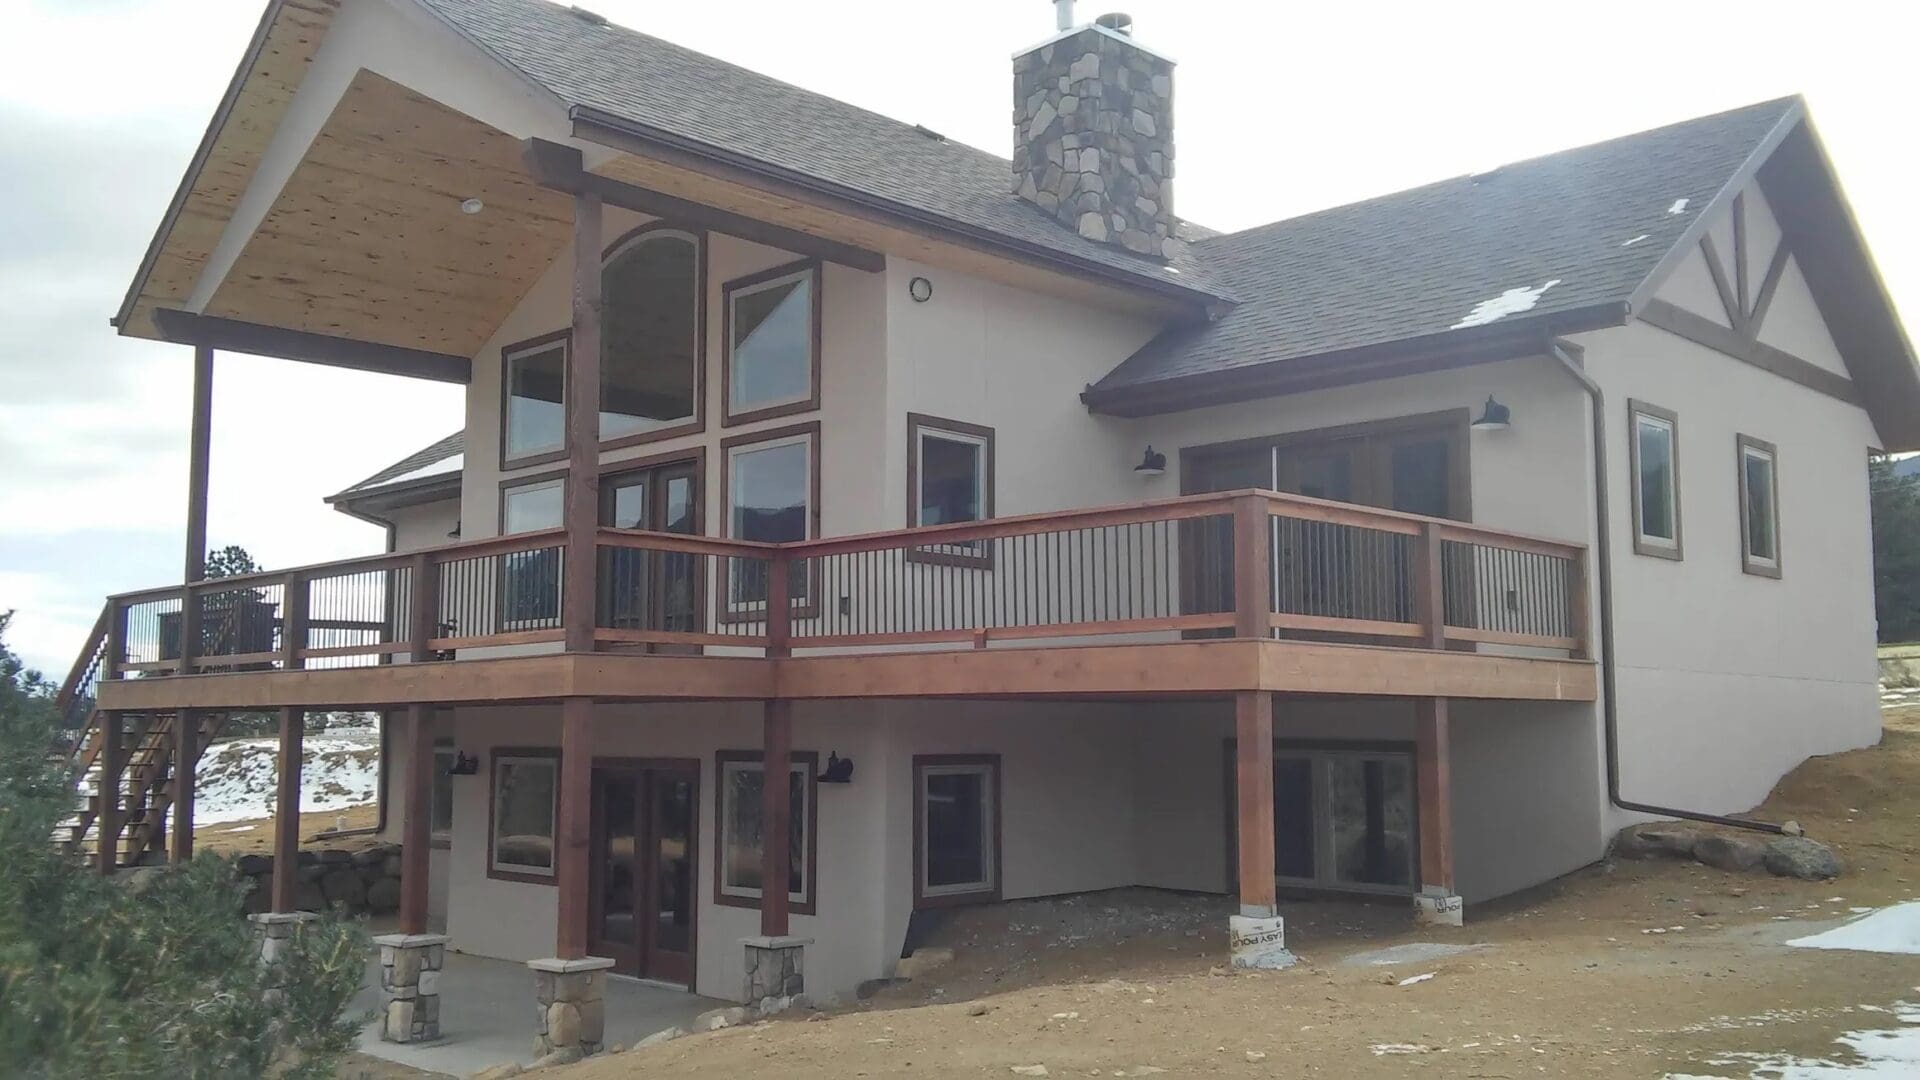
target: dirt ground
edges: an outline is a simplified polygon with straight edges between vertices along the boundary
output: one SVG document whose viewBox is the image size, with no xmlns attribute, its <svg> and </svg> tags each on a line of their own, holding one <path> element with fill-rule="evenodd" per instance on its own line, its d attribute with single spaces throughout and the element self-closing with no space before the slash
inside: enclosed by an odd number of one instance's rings
<svg viewBox="0 0 1920 1080">
<path fill-rule="evenodd" d="M 935 939 L 957 953 L 948 967 L 837 1010 L 683 1038 L 550 1073 L 558 1080 L 614 1080 L 631 1076 L 1000 1077 L 1041 1064 L 1052 1077 L 1166 1075 L 1508 1078 L 1526 1076 L 1659 1077 L 1671 1072 L 1744 1077 L 1750 1067 L 1710 1064 L 1721 1053 L 1747 1051 L 1848 1060 L 1833 1040 L 1843 1032 L 1898 1026 L 1884 1010 L 1901 1001 L 1920 1001 L 1920 957 L 1790 949 L 1779 942 L 1807 932 L 1806 922 L 1920 896 L 1920 706 L 1891 711 L 1881 747 L 1811 761 L 1782 783 L 1757 816 L 1801 821 L 1810 835 L 1834 845 L 1849 870 L 1836 882 L 1805 883 L 1665 861 L 1601 863 L 1529 893 L 1471 909 L 1461 931 L 1416 931 L 1402 907 L 1304 901 L 1283 906 L 1300 964 L 1284 972 L 1234 973 L 1224 968 L 1226 899 L 1125 890 L 1059 901 L 1015 903 L 960 913 Z M 1480 946 L 1444 959 L 1380 966 L 1342 964 L 1354 953 L 1418 941 Z"/>
<path fill-rule="evenodd" d="M 300 834 L 303 847 L 335 847 L 351 851 L 377 842 L 371 835 L 350 836 L 324 840 L 315 838 L 327 831 L 370 829 L 378 825 L 377 805 L 368 804 L 343 810 L 301 814 Z M 194 840 L 196 850 L 238 855 L 250 853 L 271 854 L 274 849 L 272 816 L 260 819 L 197 825 Z"/>
</svg>

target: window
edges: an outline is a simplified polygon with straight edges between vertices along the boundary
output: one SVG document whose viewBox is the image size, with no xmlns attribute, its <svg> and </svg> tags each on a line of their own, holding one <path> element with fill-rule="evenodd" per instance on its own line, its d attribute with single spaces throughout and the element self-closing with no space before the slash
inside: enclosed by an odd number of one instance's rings
<svg viewBox="0 0 1920 1080">
<path fill-rule="evenodd" d="M 550 750 L 497 750 L 493 756 L 491 823 L 489 838 L 489 875 L 509 880 L 550 881 L 554 878 L 554 844 L 558 788 L 558 753 Z"/>
<path fill-rule="evenodd" d="M 999 899 L 999 759 L 997 755 L 915 756 L 914 761 L 915 805 L 915 905 L 924 906 Z"/>
<path fill-rule="evenodd" d="M 1636 553 L 1677 560 L 1682 557 L 1677 435 L 1677 414 L 1640 401 L 1629 401 L 1634 547 Z"/>
<path fill-rule="evenodd" d="M 436 847 L 450 846 L 452 827 L 452 770 L 458 752 L 449 740 L 436 740 L 433 752 L 434 760 L 431 789 L 430 832 L 431 842 Z"/>
<path fill-rule="evenodd" d="M 560 609 L 562 545 L 557 541 L 551 546 L 531 551 L 513 552 L 500 556 L 499 619 L 502 631 L 548 629 L 559 626 Z M 506 535 L 556 528 L 562 524 L 566 481 L 562 474 L 522 481 L 502 487 L 501 534 Z"/>
<path fill-rule="evenodd" d="M 929 526 L 981 521 L 993 517 L 993 431 L 989 428 L 910 413 L 908 419 L 909 526 Z M 987 541 L 974 540 L 909 549 L 906 557 L 911 560 L 959 565 L 991 566 L 991 547 Z"/>
<path fill-rule="evenodd" d="M 1780 573 L 1777 449 L 1773 444 L 1744 435 L 1737 435 L 1743 570 L 1749 574 L 1778 578 Z"/>
<path fill-rule="evenodd" d="M 624 443 L 638 442 L 698 429 L 700 365 L 702 270 L 701 239 L 690 232 L 646 225 L 612 246 L 602 270 L 603 311 L 600 440 Z"/>
<path fill-rule="evenodd" d="M 721 751 L 717 756 L 719 786 L 716 843 L 719 849 L 716 864 L 716 903 L 757 908 L 762 886 L 762 756 L 756 751 Z M 792 912 L 814 914 L 814 875 L 818 855 L 814 847 L 817 753 L 797 752 L 790 757 L 789 778 L 788 892 Z"/>
<path fill-rule="evenodd" d="M 725 423 L 732 424 L 818 408 L 820 293 L 818 264 L 810 261 L 777 268 L 724 285 L 726 356 L 723 371 L 725 386 Z"/>
<path fill-rule="evenodd" d="M 815 423 L 723 441 L 723 484 L 727 506 L 726 535 L 736 539 L 767 542 L 788 542 L 811 538 L 815 528 L 818 489 L 817 454 L 819 424 Z M 764 563 L 730 558 L 727 595 L 729 610 L 736 613 L 765 606 L 767 599 L 767 572 Z M 809 596 L 807 566 L 796 561 L 790 571 L 789 596 L 803 606 Z"/>
<path fill-rule="evenodd" d="M 568 331 L 562 331 L 503 348 L 503 426 L 501 459 L 503 467 L 557 459 L 565 455 L 565 423 L 564 392 Z"/>
</svg>

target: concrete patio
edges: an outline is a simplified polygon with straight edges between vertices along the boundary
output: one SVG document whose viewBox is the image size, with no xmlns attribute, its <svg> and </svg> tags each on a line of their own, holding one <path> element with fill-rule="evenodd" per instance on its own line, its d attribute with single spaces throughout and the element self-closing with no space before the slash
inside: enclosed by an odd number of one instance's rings
<svg viewBox="0 0 1920 1080">
<path fill-rule="evenodd" d="M 362 1029 L 358 1049 L 366 1054 L 427 1071 L 462 1076 L 505 1062 L 528 1063 L 532 1058 L 535 1032 L 534 975 L 524 964 L 475 957 L 448 952 L 440 984 L 442 1038 L 425 1044 L 393 1044 L 380 1040 L 378 1019 Z M 630 1046 L 654 1032 L 689 1022 L 698 1014 L 728 1003 L 625 977 L 612 976 L 606 985 L 606 1044 Z M 369 964 L 368 978 L 352 1007 L 353 1011 L 377 1011 L 380 1005 L 378 957 Z"/>
</svg>

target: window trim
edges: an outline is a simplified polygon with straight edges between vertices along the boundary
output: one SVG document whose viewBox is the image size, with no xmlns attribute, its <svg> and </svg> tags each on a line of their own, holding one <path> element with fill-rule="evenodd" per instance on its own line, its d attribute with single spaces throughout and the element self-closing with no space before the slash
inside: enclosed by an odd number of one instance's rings
<svg viewBox="0 0 1920 1080">
<path fill-rule="evenodd" d="M 1679 441 L 1679 418 L 1677 413 L 1636 399 L 1627 399 L 1628 422 L 1629 476 L 1633 549 L 1636 554 L 1676 561 L 1684 559 L 1681 471 Z M 1672 476 L 1671 497 L 1674 536 L 1670 542 L 1658 537 L 1649 537 L 1643 532 L 1639 433 L 1642 416 L 1668 425 L 1670 433 L 1670 455 Z"/>
<path fill-rule="evenodd" d="M 489 751 L 488 821 L 486 863 L 487 876 L 494 880 L 550 885 L 557 885 L 558 837 L 558 813 L 561 794 L 560 787 L 561 752 L 555 747 L 517 747 L 497 746 Z M 495 853 L 499 791 L 499 771 L 502 763 L 514 760 L 540 761 L 551 760 L 554 773 L 554 810 L 553 867 L 544 873 L 534 869 L 502 869 L 497 865 Z"/>
<path fill-rule="evenodd" d="M 1782 574 L 1782 556 L 1781 513 L 1779 497 L 1779 453 L 1775 444 L 1741 433 L 1736 433 L 1736 496 L 1739 508 L 1740 546 L 1742 570 L 1744 574 L 1780 580 Z M 1750 454 L 1765 456 L 1769 464 L 1770 495 L 1773 520 L 1772 527 L 1774 554 L 1769 560 L 1756 556 L 1749 550 L 1751 510 L 1745 465 Z"/>
<path fill-rule="evenodd" d="M 446 830 L 435 829 L 433 820 L 434 802 L 430 786 L 429 801 L 429 846 L 436 849 L 450 849 L 453 831 L 452 778 L 450 765 L 459 752 L 453 740 L 449 735 L 435 738 L 432 748 L 434 760 L 434 784 L 440 782 L 440 777 L 445 777 L 449 790 L 449 818 Z M 444 753 L 448 758 L 448 768 L 442 768 L 441 758 Z"/>
<path fill-rule="evenodd" d="M 721 289 L 721 410 L 723 427 L 733 427 L 751 422 L 818 410 L 821 405 L 822 340 L 824 276 L 822 260 L 809 258 L 783 264 L 723 283 Z M 807 275 L 810 280 L 809 392 L 805 397 L 734 412 L 731 393 L 734 342 L 732 316 L 736 294 L 752 292 L 786 279 Z"/>
<path fill-rule="evenodd" d="M 982 754 L 945 754 L 913 755 L 911 789 L 913 824 L 913 906 L 915 910 L 941 907 L 1000 902 L 1004 891 L 1004 775 L 1000 753 Z M 989 888 L 955 891 L 949 888 L 929 894 L 925 884 L 925 817 L 924 780 L 927 768 L 982 767 L 991 778 L 992 790 L 991 864 L 992 880 Z"/>
<path fill-rule="evenodd" d="M 500 469 L 504 471 L 564 460 L 568 457 L 567 436 L 564 418 L 570 393 L 571 331 L 570 326 L 502 346 L 500 351 L 498 408 L 498 456 Z M 556 448 L 536 450 L 518 457 L 509 457 L 509 425 L 511 390 L 510 370 L 514 359 L 543 351 L 556 343 L 560 344 L 562 391 L 561 404 L 563 419 L 560 443 Z"/>
<path fill-rule="evenodd" d="M 922 440 L 926 434 L 951 436 L 950 441 L 975 443 L 981 447 L 980 504 L 982 515 L 977 521 L 987 521 L 995 518 L 995 432 L 993 428 L 910 411 L 907 415 L 907 498 L 906 519 L 908 528 L 921 527 L 920 461 Z M 910 548 L 904 554 L 905 561 L 954 566 L 990 569 L 994 566 L 992 542 L 975 541 L 971 546 L 964 543 Z"/>
<path fill-rule="evenodd" d="M 763 765 L 763 752 L 756 750 L 719 750 L 715 755 L 714 787 L 716 804 L 714 809 L 713 900 L 716 905 L 760 910 L 760 896 L 729 892 L 725 880 L 727 828 L 727 770 L 730 765 L 747 763 Z M 797 765 L 805 774 L 807 812 L 804 861 L 805 899 L 796 899 L 789 893 L 789 911 L 794 914 L 813 915 L 817 913 L 820 889 L 818 875 L 818 782 L 819 760 L 817 751 L 794 751 L 789 754 L 790 774 Z"/>
<path fill-rule="evenodd" d="M 570 474 L 565 468 L 528 475 L 502 479 L 498 486 L 496 534 L 501 537 L 521 534 L 507 532 L 506 517 L 508 493 L 515 489 L 558 482 L 561 494 L 563 519 L 560 525 L 547 528 L 564 527 L 564 510 L 570 487 Z M 529 624 L 547 620 L 510 620 L 505 614 L 507 557 L 502 556 L 499 564 L 495 589 L 495 621 L 501 633 L 529 630 L 550 630 L 556 627 L 534 626 Z M 555 616 L 556 621 L 564 618 L 562 613 Z M 560 586 L 564 594 L 564 579 Z"/>
<path fill-rule="evenodd" d="M 805 540 L 820 536 L 821 508 L 821 423 L 816 420 L 724 438 L 719 445 L 720 488 L 719 492 L 720 538 L 732 538 L 732 460 L 737 449 L 767 443 L 803 440 L 808 448 L 808 508 Z M 766 607 L 764 602 L 735 605 L 731 596 L 731 583 L 721 579 L 716 590 L 719 622 L 746 622 L 764 619 Z M 790 619 L 807 618 L 817 615 L 819 601 L 810 579 L 802 602 L 791 605 Z M 804 560 L 791 563 L 791 572 L 807 574 L 809 565 Z"/>
<path fill-rule="evenodd" d="M 708 347 L 707 329 L 708 289 L 708 232 L 692 225 L 663 219 L 646 223 L 626 232 L 603 248 L 601 262 L 604 301 L 604 273 L 609 262 L 630 247 L 646 241 L 646 234 L 657 232 L 675 234 L 692 239 L 695 247 L 696 271 L 696 300 L 694 316 L 694 401 L 691 418 L 666 427 L 601 439 L 597 446 L 602 450 L 612 450 L 701 433 L 706 431 Z M 604 383 L 604 355 L 601 375 Z"/>
</svg>

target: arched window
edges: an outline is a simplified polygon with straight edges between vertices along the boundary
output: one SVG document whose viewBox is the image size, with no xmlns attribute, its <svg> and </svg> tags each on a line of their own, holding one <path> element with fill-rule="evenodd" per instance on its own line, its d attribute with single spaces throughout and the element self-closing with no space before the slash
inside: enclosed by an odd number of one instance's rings
<svg viewBox="0 0 1920 1080">
<path fill-rule="evenodd" d="M 701 243 L 697 235 L 675 229 L 650 227 L 630 235 L 611 248 L 603 264 L 601 440 L 648 434 L 692 424 L 697 420 L 701 323 Z"/>
</svg>

